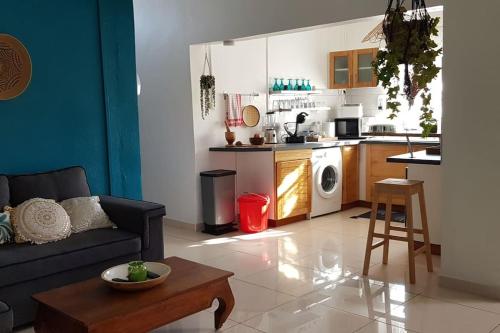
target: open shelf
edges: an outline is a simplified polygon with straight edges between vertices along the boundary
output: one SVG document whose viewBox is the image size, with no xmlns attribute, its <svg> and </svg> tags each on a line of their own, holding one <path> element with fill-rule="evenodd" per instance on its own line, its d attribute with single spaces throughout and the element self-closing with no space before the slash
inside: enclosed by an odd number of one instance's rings
<svg viewBox="0 0 500 333">
<path fill-rule="evenodd" d="M 293 112 L 297 111 L 298 112 L 306 112 L 325 111 L 329 111 L 332 109 L 329 107 L 314 107 L 310 108 L 298 108 L 286 109 L 276 110 L 272 110 L 272 112 Z"/>
<path fill-rule="evenodd" d="M 272 91 L 271 89 L 270 94 L 271 95 L 278 95 L 295 96 L 314 95 L 318 95 L 322 93 L 322 91 L 320 90 L 312 90 L 308 91 L 298 90 L 290 90 Z"/>
</svg>

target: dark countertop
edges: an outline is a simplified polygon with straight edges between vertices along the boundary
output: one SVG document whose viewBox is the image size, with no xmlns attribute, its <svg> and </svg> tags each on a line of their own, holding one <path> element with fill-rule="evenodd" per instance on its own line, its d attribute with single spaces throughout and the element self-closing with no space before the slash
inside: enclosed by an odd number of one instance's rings
<svg viewBox="0 0 500 333">
<path fill-rule="evenodd" d="M 441 155 L 429 155 L 424 151 L 414 152 L 414 157 L 412 158 L 409 153 L 400 155 L 392 156 L 387 158 L 387 162 L 395 163 L 416 164 L 439 165 L 441 164 Z"/>
<path fill-rule="evenodd" d="M 213 147 L 209 148 L 210 151 L 229 152 L 248 152 L 271 151 L 296 150 L 301 149 L 319 149 L 345 146 L 363 144 L 388 144 L 407 145 L 406 137 L 380 137 L 371 137 L 365 140 L 342 140 L 323 142 L 310 142 L 302 144 L 267 144 L 260 146 L 250 146 L 250 145 L 239 147 L 235 146 L 231 147 L 221 146 L 223 147 Z M 410 138 L 412 144 L 425 145 L 432 146 L 439 145 L 439 138 Z"/>
</svg>

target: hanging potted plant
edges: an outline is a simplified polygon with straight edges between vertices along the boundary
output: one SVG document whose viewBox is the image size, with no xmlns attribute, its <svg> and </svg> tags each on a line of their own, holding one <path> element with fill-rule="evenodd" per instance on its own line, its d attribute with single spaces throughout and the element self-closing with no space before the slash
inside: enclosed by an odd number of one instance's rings
<svg viewBox="0 0 500 333">
<path fill-rule="evenodd" d="M 436 59 L 442 52 L 433 38 L 439 34 L 437 28 L 440 18 L 432 18 L 427 11 L 424 0 L 412 0 L 412 10 L 408 11 L 403 5 L 404 0 L 389 0 L 383 23 L 383 38 L 386 44 L 385 48 L 378 51 L 377 57 L 373 64 L 378 80 L 387 91 L 388 98 L 387 105 L 391 112 L 389 119 L 395 119 L 400 111 L 401 104 L 397 99 L 400 92 L 400 65 L 404 65 L 404 94 L 411 107 L 419 93 L 422 100 L 420 124 L 423 130 L 422 136 L 426 137 L 433 131 L 437 123 L 433 116 L 433 111 L 431 107 L 431 93 L 428 86 L 441 70 L 435 63 Z"/>
<path fill-rule="evenodd" d="M 201 113 L 203 121 L 209 114 L 210 110 L 215 108 L 215 78 L 212 72 L 211 53 L 209 57 L 209 51 L 205 48 L 205 55 L 204 62 L 203 73 L 200 78 L 200 95 Z M 208 74 L 205 73 L 208 67 Z"/>
</svg>

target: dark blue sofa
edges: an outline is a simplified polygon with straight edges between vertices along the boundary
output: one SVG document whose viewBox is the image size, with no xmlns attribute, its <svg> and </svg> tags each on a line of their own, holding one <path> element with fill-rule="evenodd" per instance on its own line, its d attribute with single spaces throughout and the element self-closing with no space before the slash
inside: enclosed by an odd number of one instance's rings
<svg viewBox="0 0 500 333">
<path fill-rule="evenodd" d="M 118 227 L 117 229 L 98 229 L 72 235 L 68 238 L 60 241 L 41 245 L 19 244 L 0 245 L 0 301 L 4 301 L 12 307 L 14 315 L 14 326 L 24 325 L 34 320 L 36 304 L 31 298 L 32 294 L 97 276 L 108 267 L 134 260 L 156 261 L 164 258 L 163 229 L 162 219 L 165 214 L 165 207 L 159 204 L 141 201 L 136 201 L 102 195 L 100 199 L 102 207 Z M 7 204 L 14 207 L 31 198 L 45 198 L 60 201 L 71 198 L 91 196 L 84 169 L 79 166 L 40 174 L 10 176 L 0 175 L 0 210 Z"/>
</svg>

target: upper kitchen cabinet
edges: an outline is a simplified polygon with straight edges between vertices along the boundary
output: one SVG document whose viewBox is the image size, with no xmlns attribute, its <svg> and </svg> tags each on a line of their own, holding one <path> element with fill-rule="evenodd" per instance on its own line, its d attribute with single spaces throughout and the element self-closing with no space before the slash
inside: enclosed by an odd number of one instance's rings
<svg viewBox="0 0 500 333">
<path fill-rule="evenodd" d="M 369 49 L 364 49 L 356 50 L 352 51 L 353 56 L 353 88 L 370 87 L 377 87 L 377 78 L 373 69 L 372 64 L 376 57 L 378 50 L 377 48 L 371 48 Z"/>
<path fill-rule="evenodd" d="M 375 60 L 378 49 L 376 48 L 371 48 L 369 49 L 365 49 L 345 51 L 335 52 L 330 52 L 329 77 L 329 89 L 335 89 L 358 88 L 365 87 L 377 87 L 377 79 L 375 73 L 372 68 L 371 63 Z"/>
<path fill-rule="evenodd" d="M 342 51 L 340 52 L 334 52 L 330 53 L 330 76 L 329 89 L 339 89 L 350 88 L 352 83 L 352 51 Z"/>
</svg>

